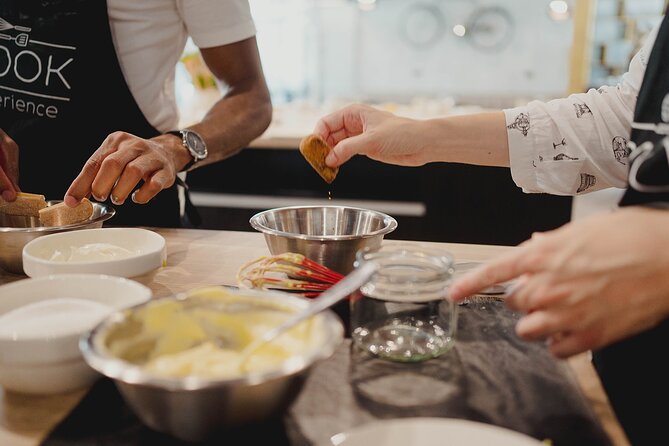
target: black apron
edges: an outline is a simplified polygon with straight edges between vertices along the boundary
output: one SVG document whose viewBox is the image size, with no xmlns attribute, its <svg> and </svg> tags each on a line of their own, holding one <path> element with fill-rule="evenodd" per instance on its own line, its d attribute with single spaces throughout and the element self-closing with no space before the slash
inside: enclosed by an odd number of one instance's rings
<svg viewBox="0 0 669 446">
<path fill-rule="evenodd" d="M 18 144 L 20 152 L 20 170 L 19 187 L 27 192 L 42 193 L 49 199 L 61 199 L 90 156 L 111 132 L 124 131 L 143 138 L 150 138 L 161 134 L 145 118 L 129 90 L 120 67 L 111 36 L 106 0 L 1 0 L 0 8 L 0 125 Z M 146 205 L 135 205 L 129 197 L 122 206 L 114 206 L 118 213 L 109 223 L 114 226 L 137 225 L 172 227 L 181 226 L 177 186 L 161 192 Z"/>
<path fill-rule="evenodd" d="M 593 353 L 593 361 L 616 414 L 632 444 L 636 446 L 667 444 L 666 420 L 669 392 L 669 320 L 664 320 L 659 326 L 635 336 L 609 346 Z M 667 132 L 669 121 L 669 21 L 665 18 L 662 24 L 650 57 L 636 106 L 630 147 L 631 151 L 628 162 L 630 166 L 628 187 L 620 203 L 620 206 L 645 205 L 669 209 L 669 165 L 667 161 Z"/>
</svg>

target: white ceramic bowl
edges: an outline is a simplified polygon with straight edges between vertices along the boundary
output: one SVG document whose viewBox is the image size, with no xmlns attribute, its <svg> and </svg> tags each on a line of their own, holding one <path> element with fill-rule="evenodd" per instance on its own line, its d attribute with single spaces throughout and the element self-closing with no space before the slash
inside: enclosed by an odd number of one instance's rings
<svg viewBox="0 0 669 446">
<path fill-rule="evenodd" d="M 497 426 L 468 420 L 444 418 L 404 418 L 402 419 L 391 419 L 379 421 L 360 426 L 347 432 L 334 435 L 324 446 L 423 446 L 440 446 L 444 445 L 455 446 L 541 446 L 545 443 L 521 433 Z"/>
<path fill-rule="evenodd" d="M 144 274 L 164 265 L 166 261 L 165 239 L 157 233 L 145 229 L 135 228 L 104 228 L 60 233 L 41 237 L 34 240 L 25 245 L 22 255 L 24 272 L 31 277 L 39 277 L 54 274 L 82 273 L 103 274 L 124 277 L 132 277 Z M 71 249 L 90 246 L 95 244 L 109 244 L 132 252 L 118 258 L 103 258 L 94 260 L 74 261 L 51 260 L 57 252 L 64 253 L 69 253 Z"/>
<path fill-rule="evenodd" d="M 25 393 L 42 394 L 59 393 L 86 386 L 93 382 L 98 375 L 86 365 L 78 347 L 78 341 L 82 334 L 98 323 L 94 320 L 89 328 L 66 326 L 47 335 L 18 337 L 0 332 L 0 384 L 6 389 Z M 0 316 L 29 304 L 62 298 L 82 299 L 99 303 L 109 306 L 109 313 L 146 302 L 151 298 L 151 290 L 143 285 L 131 280 L 103 275 L 77 274 L 78 275 L 57 275 L 23 280 L 0 286 Z"/>
</svg>

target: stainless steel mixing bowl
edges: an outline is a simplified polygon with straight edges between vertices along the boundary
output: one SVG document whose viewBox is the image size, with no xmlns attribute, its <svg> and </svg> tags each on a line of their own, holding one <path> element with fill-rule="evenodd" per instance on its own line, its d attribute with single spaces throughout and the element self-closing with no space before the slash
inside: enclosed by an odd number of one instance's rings
<svg viewBox="0 0 669 446">
<path fill-rule="evenodd" d="M 295 252 L 343 274 L 352 271 L 357 251 L 363 248 L 378 249 L 385 235 L 396 229 L 397 221 L 390 216 L 377 211 L 343 206 L 305 206 L 303 207 L 288 207 L 272 209 L 258 213 L 250 219 L 251 226 L 264 234 L 269 249 L 272 254 L 280 254 L 286 252 Z"/>
<path fill-rule="evenodd" d="M 106 220 L 110 219 L 115 214 L 115 210 L 109 205 L 98 203 L 93 203 L 93 214 L 89 220 L 71 225 L 51 227 L 42 227 L 37 217 L 14 216 L 0 213 L 0 268 L 15 274 L 23 274 L 22 255 L 23 248 L 27 243 L 40 236 L 61 232 L 86 229 L 100 228 Z M 53 200 L 48 202 L 48 205 L 58 204 L 60 201 Z"/>
<path fill-rule="evenodd" d="M 274 369 L 267 372 L 257 372 L 232 379 L 208 379 L 192 376 L 174 378 L 158 377 L 145 371 L 141 366 L 113 357 L 106 347 L 106 339 L 116 340 L 121 336 L 137 336 L 138 326 L 130 320 L 131 313 L 152 303 L 148 302 L 111 316 L 81 338 L 80 348 L 87 363 L 102 374 L 112 378 L 127 403 L 144 423 L 153 429 L 189 441 L 200 441 L 224 429 L 264 420 L 282 413 L 295 399 L 314 364 L 331 356 L 343 339 L 343 326 L 335 314 L 328 310 L 318 315 L 323 333 L 309 350 L 298 356 L 294 356 Z M 303 309 L 310 303 L 304 299 L 283 293 L 249 290 L 225 290 L 233 295 L 247 297 L 262 307 Z M 182 295 L 164 298 L 166 300 L 189 300 L 187 304 L 189 309 L 199 304 Z M 237 303 L 231 307 L 231 311 L 239 307 Z"/>
</svg>

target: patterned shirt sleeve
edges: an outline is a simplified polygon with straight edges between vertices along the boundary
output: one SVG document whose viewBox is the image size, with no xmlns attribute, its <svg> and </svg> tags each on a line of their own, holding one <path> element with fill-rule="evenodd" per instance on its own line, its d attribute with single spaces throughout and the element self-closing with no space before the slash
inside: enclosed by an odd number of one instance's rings
<svg viewBox="0 0 669 446">
<path fill-rule="evenodd" d="M 641 49 L 632 59 L 629 69 L 618 85 L 592 89 L 588 92 L 546 102 L 534 101 L 523 107 L 504 110 L 506 118 L 510 156 L 511 173 L 516 184 L 528 193 L 548 193 L 558 195 L 574 195 L 612 187 L 625 187 L 627 179 L 628 142 L 637 97 L 643 78 L 648 60 L 657 32 L 655 28 Z"/>
</svg>

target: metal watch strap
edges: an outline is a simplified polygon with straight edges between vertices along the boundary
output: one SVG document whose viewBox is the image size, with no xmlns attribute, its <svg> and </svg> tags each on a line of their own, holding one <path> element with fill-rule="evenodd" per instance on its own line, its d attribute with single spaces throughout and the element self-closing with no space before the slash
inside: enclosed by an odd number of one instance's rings
<svg viewBox="0 0 669 446">
<path fill-rule="evenodd" d="M 180 170 L 183 171 L 187 171 L 190 167 L 194 165 L 196 161 L 196 157 L 191 151 L 187 144 L 186 138 L 184 132 L 179 130 L 166 131 L 165 134 L 171 134 L 176 136 L 180 138 L 182 142 L 182 144 L 188 151 L 191 156 L 191 160 Z"/>
</svg>

